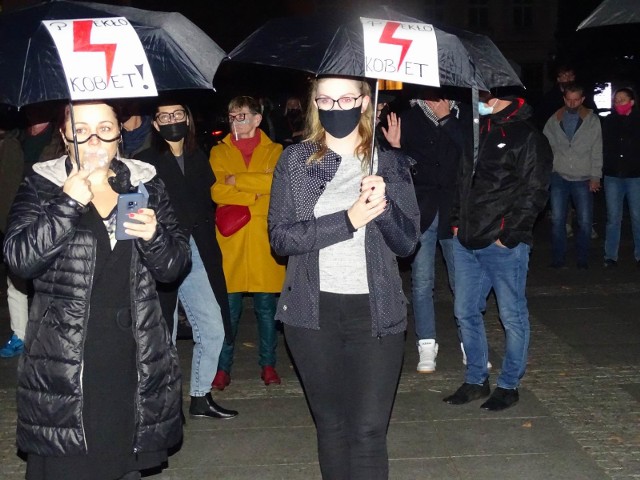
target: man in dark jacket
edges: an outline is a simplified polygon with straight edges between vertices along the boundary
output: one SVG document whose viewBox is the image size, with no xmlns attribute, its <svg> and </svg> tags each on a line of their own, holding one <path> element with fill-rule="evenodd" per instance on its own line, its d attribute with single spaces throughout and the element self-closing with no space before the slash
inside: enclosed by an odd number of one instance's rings
<svg viewBox="0 0 640 480">
<path fill-rule="evenodd" d="M 455 311 L 467 357 L 467 363 L 464 383 L 456 392 L 443 400 L 450 404 L 463 404 L 489 395 L 488 349 L 483 317 L 488 294 L 494 290 L 506 336 L 506 345 L 502 369 L 497 381 L 497 388 L 481 408 L 496 411 L 510 407 L 519 400 L 518 385 L 525 372 L 530 331 L 525 290 L 529 256 L 534 222 L 546 203 L 553 158 L 548 141 L 529 121 L 532 109 L 520 98 L 496 98 L 484 97 L 479 106 L 481 121 L 479 152 L 477 162 L 470 156 L 464 158 L 452 209 L 456 292 Z"/>
<path fill-rule="evenodd" d="M 440 89 L 426 88 L 418 92 L 417 98 L 410 100 L 411 109 L 401 114 L 402 125 L 399 144 L 391 144 L 400 148 L 416 162 L 412 169 L 414 187 L 420 211 L 420 238 L 418 248 L 411 261 L 412 287 L 412 301 L 419 358 L 417 369 L 418 373 L 431 373 L 435 371 L 438 348 L 433 295 L 435 280 L 436 245 L 440 245 L 448 274 L 450 288 L 454 289 L 453 243 L 450 220 L 450 209 L 463 146 L 463 123 L 471 124 L 470 116 L 464 117 L 458 102 L 444 98 Z"/>
</svg>

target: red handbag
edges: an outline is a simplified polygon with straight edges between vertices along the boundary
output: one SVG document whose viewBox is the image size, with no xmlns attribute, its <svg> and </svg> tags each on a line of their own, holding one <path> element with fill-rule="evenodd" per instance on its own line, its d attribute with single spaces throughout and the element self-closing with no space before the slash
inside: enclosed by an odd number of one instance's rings
<svg viewBox="0 0 640 480">
<path fill-rule="evenodd" d="M 225 205 L 216 207 L 215 222 L 220 234 L 226 237 L 233 235 L 250 221 L 251 217 L 250 211 L 248 206 L 238 205 Z"/>
</svg>

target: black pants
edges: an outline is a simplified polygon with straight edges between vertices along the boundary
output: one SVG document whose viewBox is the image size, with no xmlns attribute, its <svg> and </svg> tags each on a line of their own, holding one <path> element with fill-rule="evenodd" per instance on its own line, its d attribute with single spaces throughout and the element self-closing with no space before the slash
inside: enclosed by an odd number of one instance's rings
<svg viewBox="0 0 640 480">
<path fill-rule="evenodd" d="M 377 338 L 373 335 L 368 295 L 345 295 L 320 292 L 320 331 L 285 325 L 285 336 L 302 381 L 317 429 L 319 460 L 323 480 L 375 480 L 388 478 L 387 430 L 401 369 L 404 346 L 404 333 Z"/>
</svg>

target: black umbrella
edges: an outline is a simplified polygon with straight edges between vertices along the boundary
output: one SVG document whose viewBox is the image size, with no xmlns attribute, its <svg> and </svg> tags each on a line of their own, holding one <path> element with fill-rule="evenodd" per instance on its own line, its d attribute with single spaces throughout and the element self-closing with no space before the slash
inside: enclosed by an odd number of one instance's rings
<svg viewBox="0 0 640 480">
<path fill-rule="evenodd" d="M 279 18 L 268 21 L 229 53 L 228 58 L 232 61 L 281 67 L 305 71 L 317 75 L 329 74 L 362 77 L 366 77 L 363 28 L 358 16 L 357 18 L 334 14 L 319 14 L 304 16 Z M 445 29 L 434 26 L 438 52 L 438 61 L 440 85 L 475 88 L 482 90 L 503 86 L 522 86 L 521 82 L 507 60 L 488 37 L 461 30 Z M 403 22 L 426 23 L 386 8 L 382 7 L 362 14 L 364 17 Z"/>
<path fill-rule="evenodd" d="M 605 0 L 584 20 L 580 24 L 577 28 L 578 30 L 586 28 L 611 25 L 615 25 L 633 23 L 640 23 L 640 3 L 636 0 Z"/>
<path fill-rule="evenodd" d="M 229 53 L 228 59 L 232 61 L 281 67 L 304 71 L 317 75 L 341 75 L 357 77 L 367 77 L 365 61 L 364 32 L 360 16 L 345 15 L 332 11 L 313 15 L 279 18 L 268 21 Z M 523 86 L 507 60 L 488 37 L 461 30 L 439 28 L 433 25 L 437 48 L 439 83 L 443 85 L 471 88 L 474 117 L 474 162 L 477 157 L 479 140 L 477 103 L 479 90 L 489 91 L 492 87 Z M 385 7 L 380 7 L 363 13 L 362 17 L 389 21 L 408 22 L 422 24 L 426 23 Z M 377 104 L 377 88 L 375 89 L 374 105 Z"/>
<path fill-rule="evenodd" d="M 179 13 L 159 12 L 97 3 L 55 0 L 0 15 L 0 102 L 20 107 L 32 103 L 70 98 L 64 72 L 55 43 L 42 21 L 46 20 L 115 17 L 125 17 L 133 27 L 140 39 L 159 91 L 189 89 L 212 89 L 212 78 L 225 53 L 208 35 Z"/>
</svg>

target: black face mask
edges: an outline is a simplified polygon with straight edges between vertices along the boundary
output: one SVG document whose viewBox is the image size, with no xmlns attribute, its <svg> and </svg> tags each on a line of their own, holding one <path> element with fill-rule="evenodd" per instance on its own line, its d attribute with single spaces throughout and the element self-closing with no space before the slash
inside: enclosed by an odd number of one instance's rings
<svg viewBox="0 0 640 480">
<path fill-rule="evenodd" d="M 176 142 L 182 140 L 186 135 L 188 131 L 188 126 L 186 122 L 181 122 L 164 125 L 159 125 L 159 132 L 162 137 L 167 141 Z"/>
<path fill-rule="evenodd" d="M 349 110 L 319 110 L 319 118 L 320 122 L 326 131 L 335 138 L 344 138 L 354 131 L 358 124 L 362 113 L 359 106 L 354 108 Z"/>
</svg>

